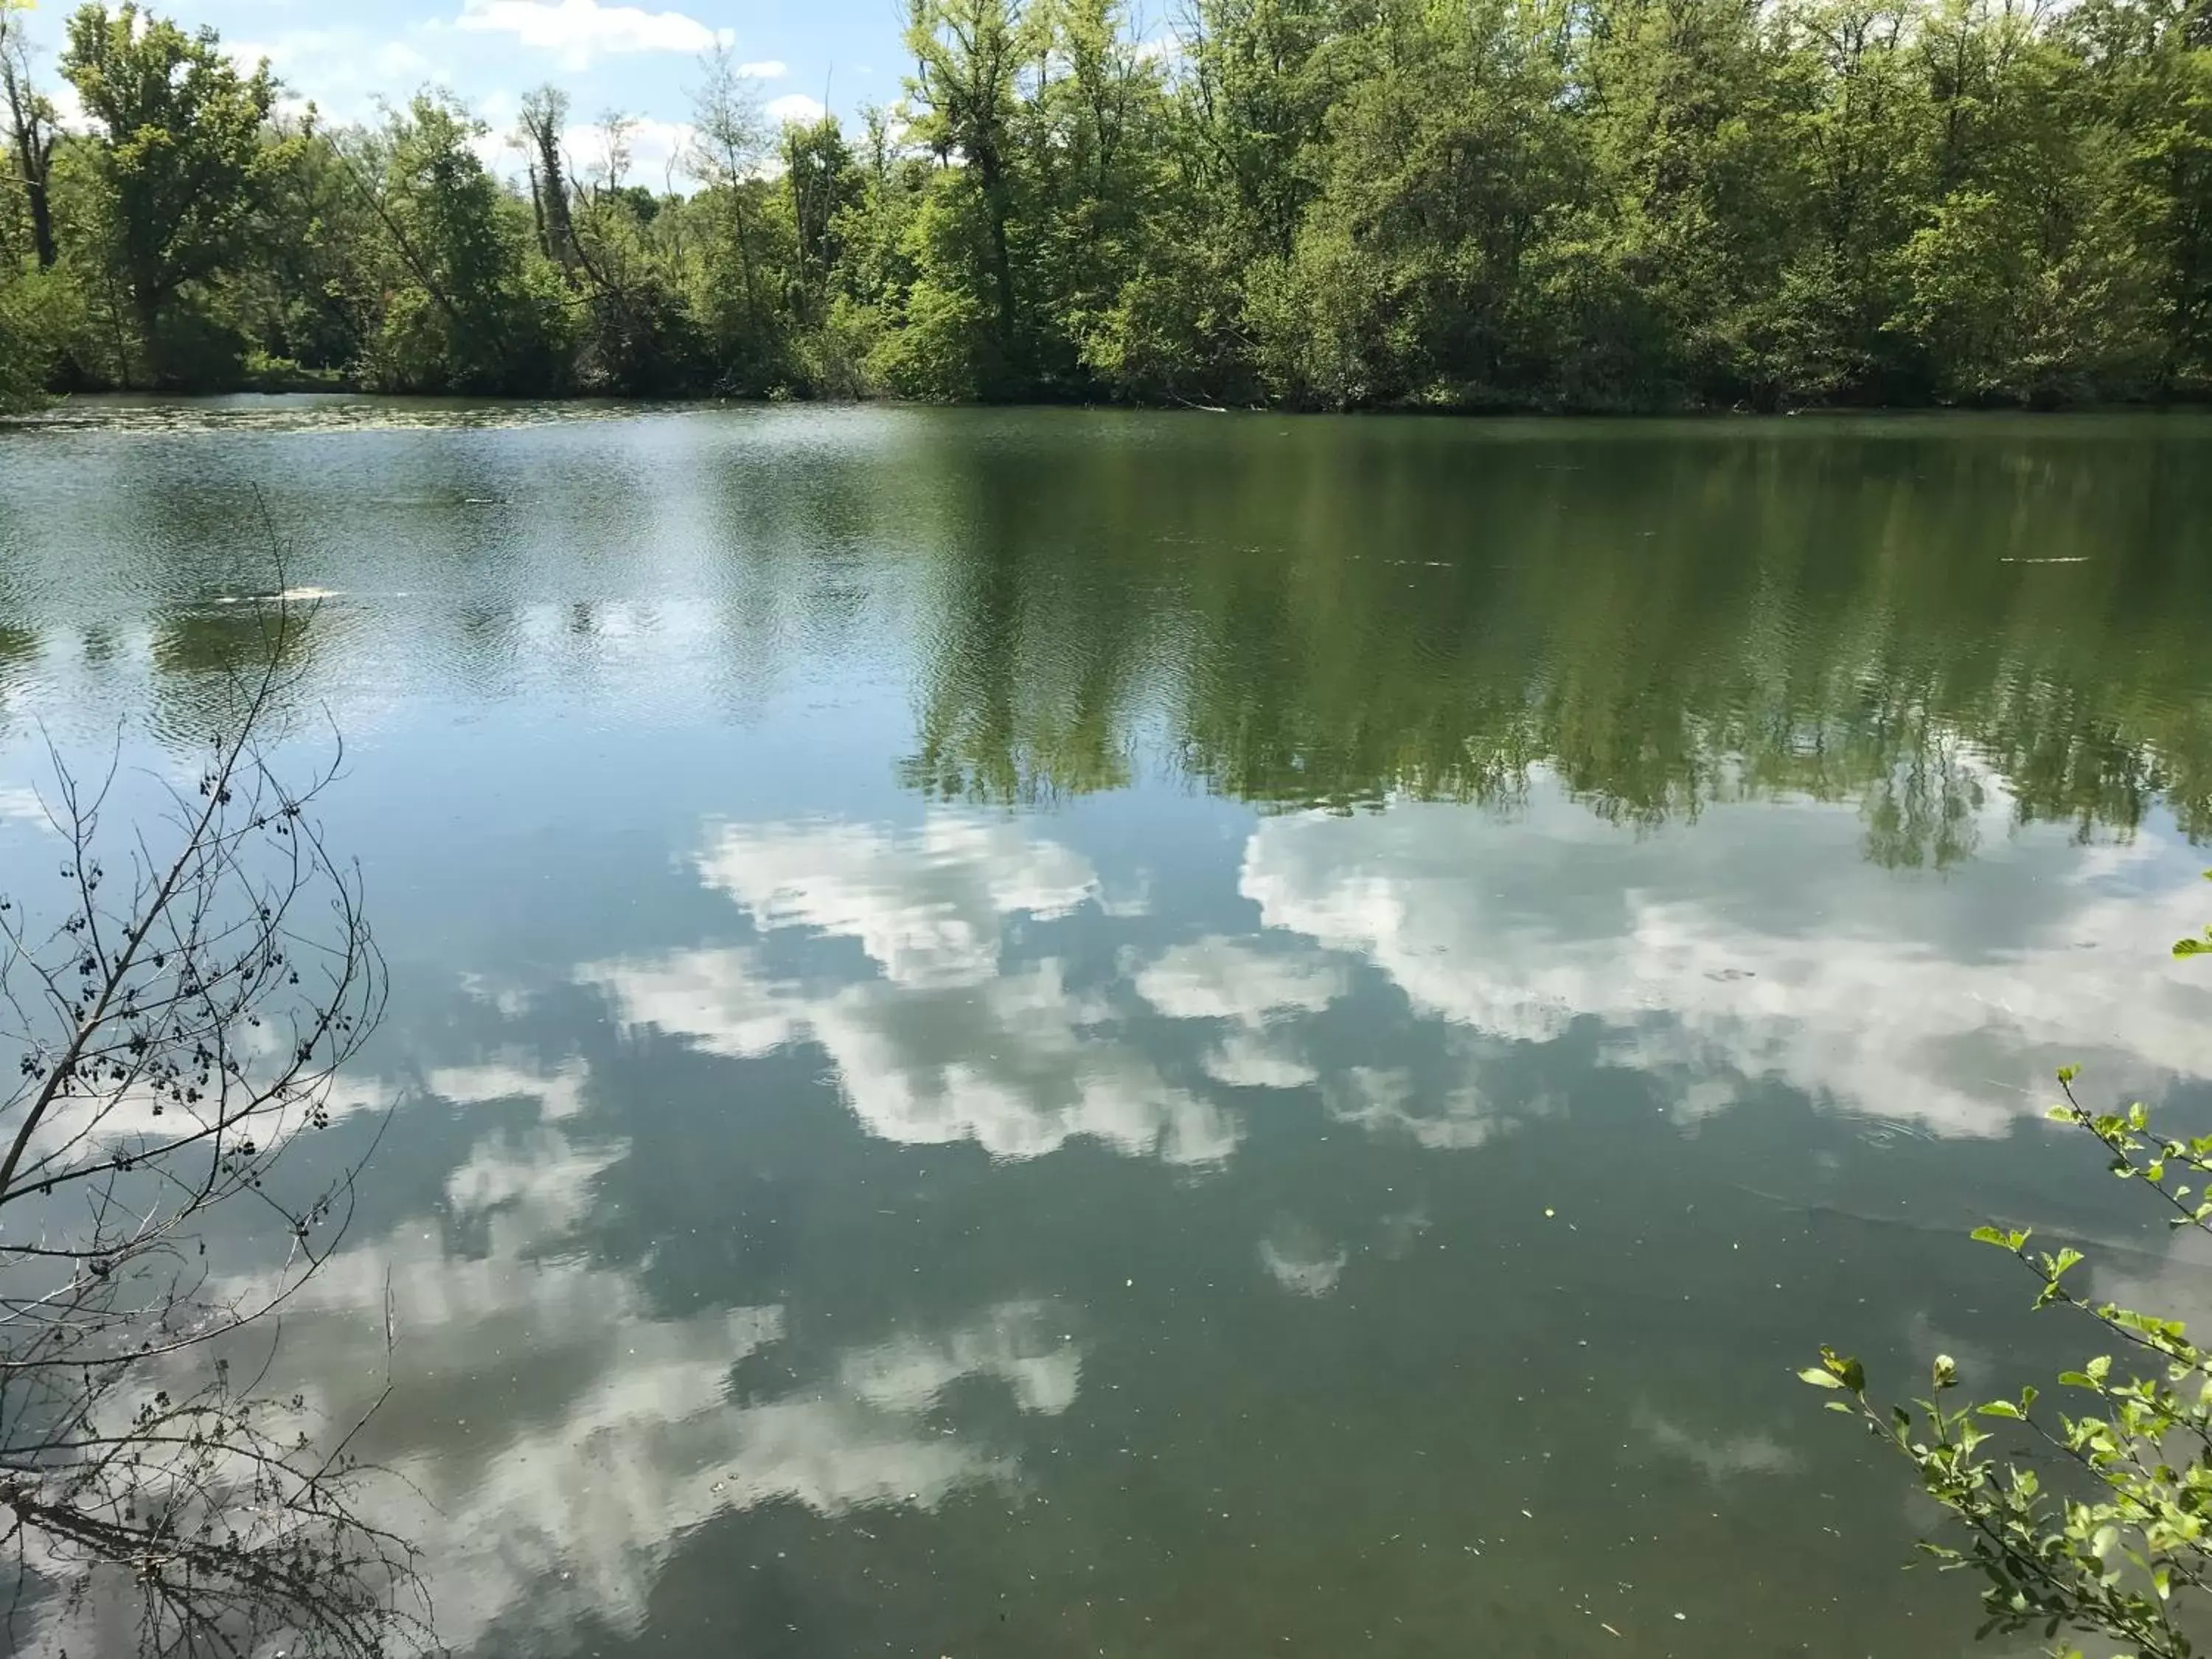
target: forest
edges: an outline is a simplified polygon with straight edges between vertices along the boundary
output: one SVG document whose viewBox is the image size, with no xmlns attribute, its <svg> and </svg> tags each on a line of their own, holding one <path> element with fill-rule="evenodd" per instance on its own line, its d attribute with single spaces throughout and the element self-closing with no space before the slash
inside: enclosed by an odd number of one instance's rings
<svg viewBox="0 0 2212 1659">
<path fill-rule="evenodd" d="M 692 135 L 682 181 L 640 179 L 617 116 L 580 144 L 557 86 L 529 92 L 514 131 L 495 134 L 446 91 L 398 89 L 374 125 L 335 125 L 197 33 L 131 4 L 82 6 L 51 63 L 31 52 L 16 0 L 0 2 L 0 407 L 77 389 L 342 388 L 454 395 L 904 398 L 1365 409 L 1607 410 L 2159 403 L 2212 392 L 2212 0 L 1198 0 L 1149 32 L 1119 0 L 912 0 L 904 95 L 856 123 L 771 124 L 737 64 L 711 58 L 686 76 Z M 58 118 L 61 82 L 82 118 Z"/>
</svg>

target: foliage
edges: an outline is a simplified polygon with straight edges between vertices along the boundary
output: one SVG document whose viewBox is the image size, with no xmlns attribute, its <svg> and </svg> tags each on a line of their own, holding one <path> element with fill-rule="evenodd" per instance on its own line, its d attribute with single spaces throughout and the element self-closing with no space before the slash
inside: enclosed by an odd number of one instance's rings
<svg viewBox="0 0 2212 1659">
<path fill-rule="evenodd" d="M 389 240 L 392 267 L 413 281 L 399 284 L 365 354 L 366 377 L 371 384 L 397 391 L 500 392 L 554 390 L 565 367 L 561 301 L 552 271 L 527 264 L 520 216 L 487 172 L 471 145 L 483 128 L 449 98 L 425 93 L 388 117 L 384 131 L 364 142 L 353 167 Z"/>
<path fill-rule="evenodd" d="M 2201 0 L 2092 0 L 2054 9 L 1999 0 L 1198 0 L 1150 39 L 1127 0 L 913 0 L 904 96 L 851 128 L 829 118 L 776 129 L 726 49 L 703 64 L 679 180 L 633 181 L 623 118 L 602 127 L 599 157 L 572 155 L 566 94 L 550 85 L 526 92 L 505 161 L 485 167 L 480 125 L 450 97 L 417 98 L 368 132 L 274 112 L 275 82 L 232 66 L 210 30 L 190 35 L 131 4 L 82 8 L 62 61 L 97 130 L 61 133 L 20 39 L 0 22 L 1 287 L 26 263 L 61 272 L 65 336 L 0 335 L 9 384 L 219 386 L 274 374 L 403 391 L 1093 399 L 1331 408 L 1651 410 L 1875 403 L 2047 405 L 2212 396 L 2212 40 Z"/>
<path fill-rule="evenodd" d="M 39 270 L 34 267 L 0 271 L 0 415 L 35 408 L 44 401 L 43 388 L 76 325 L 76 291 L 57 273 Z"/>
<path fill-rule="evenodd" d="M 1947 1568 L 1972 1571 L 1983 1578 L 1984 1632 L 2091 1633 L 2124 1644 L 2137 1659 L 2186 1659 L 2212 1588 L 2212 1352 L 2190 1340 L 2183 1322 L 2089 1298 L 2080 1291 L 2081 1251 L 2032 1249 L 2030 1231 L 1982 1226 L 1972 1236 L 2017 1258 L 2037 1282 L 2036 1309 L 2059 1306 L 2092 1322 L 2112 1347 L 2057 1379 L 2079 1409 L 2038 1409 L 2038 1389 L 1954 1407 L 1944 1401 L 1960 1380 L 1950 1356 L 1935 1359 L 1930 1397 L 1884 1412 L 1871 1402 L 1862 1364 L 1827 1348 L 1802 1380 L 1844 1395 L 1829 1407 L 1854 1415 L 1914 1465 L 1924 1492 L 1963 1522 L 1970 1537 L 1964 1547 L 1924 1541 L 1920 1548 Z M 2112 1173 L 2153 1194 L 2173 1230 L 2212 1233 L 2212 1135 L 2178 1137 L 2156 1130 L 2141 1102 L 2118 1112 L 2093 1112 L 2076 1095 L 2075 1067 L 2058 1073 L 2063 1098 L 2049 1116 L 2086 1131 L 2104 1147 Z M 1990 1420 L 2015 1424 L 2034 1437 L 2041 1465 L 1998 1461 L 1985 1452 Z M 2193 938 L 2175 945 L 2176 956 L 2202 955 L 2212 947 Z M 2081 1649 L 2051 1650 L 2080 1659 Z"/>
<path fill-rule="evenodd" d="M 270 143 L 262 133 L 276 91 L 265 63 L 250 76 L 240 75 L 209 28 L 190 36 L 166 20 L 144 15 L 128 0 L 112 14 L 102 4 L 87 4 L 71 18 L 61 68 L 102 134 L 94 169 L 99 185 L 99 234 L 138 328 L 137 348 L 147 379 L 155 384 L 219 377 L 222 331 L 179 309 L 185 286 L 223 270 L 240 257 L 258 192 L 283 155 L 283 139 Z"/>
</svg>

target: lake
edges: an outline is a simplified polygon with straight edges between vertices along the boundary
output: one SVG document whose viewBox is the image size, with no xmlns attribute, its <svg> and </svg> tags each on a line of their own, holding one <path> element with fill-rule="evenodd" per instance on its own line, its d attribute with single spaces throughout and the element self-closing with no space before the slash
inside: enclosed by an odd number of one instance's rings
<svg viewBox="0 0 2212 1659">
<path fill-rule="evenodd" d="M 1866 1356 L 1881 1392 L 1913 1393 L 1938 1350 L 1994 1392 L 2094 1352 L 1966 1229 L 1994 1218 L 2090 1241 L 2095 1291 L 2212 1316 L 2212 1277 L 2043 1112 L 2057 1065 L 2080 1062 L 2087 1096 L 2212 1119 L 2212 970 L 2167 957 L 2212 911 L 2212 419 L 1972 416 L 1621 423 L 888 409 L 623 410 L 268 398 L 179 404 L 84 401 L 0 434 L 0 848 L 15 882 L 53 856 L 34 807 L 44 749 L 187 767 L 253 636 L 241 599 L 281 581 L 319 592 L 293 662 L 300 763 L 347 744 L 325 828 L 362 864 L 393 1000 L 327 1143 L 337 1159 L 388 1123 L 343 1249 L 287 1315 L 278 1374 L 337 1415 L 381 1388 L 386 1286 L 398 1340 L 368 1449 L 401 1477 L 377 1501 L 424 1550 L 442 1637 L 465 1655 L 1060 1656 L 1942 1656 L 1972 1648 L 1972 1585 L 1902 1568 L 1931 1512 L 1794 1374 L 1826 1340 Z"/>
</svg>

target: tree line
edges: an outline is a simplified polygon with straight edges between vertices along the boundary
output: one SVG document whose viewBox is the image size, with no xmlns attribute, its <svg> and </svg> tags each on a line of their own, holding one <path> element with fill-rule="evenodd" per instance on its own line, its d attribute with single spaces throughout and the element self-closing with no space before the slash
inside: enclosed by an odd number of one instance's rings
<svg viewBox="0 0 2212 1659">
<path fill-rule="evenodd" d="M 1846 404 L 2060 404 L 2201 398 L 2212 384 L 2212 0 L 1200 0 L 1150 33 L 1121 0 L 913 0 L 904 96 L 859 120 L 770 124 L 734 64 L 713 58 L 692 76 L 689 194 L 639 181 L 619 118 L 580 145 L 557 88 L 523 98 L 511 180 L 484 163 L 486 126 L 450 93 L 425 89 L 363 125 L 283 106 L 270 69 L 241 70 L 208 29 L 191 33 L 131 4 L 82 6 L 51 72 L 73 87 L 85 122 L 64 129 L 8 0 L 0 0 L 0 399 L 66 388 L 343 385 L 396 392 L 1079 400 L 1330 408 L 1654 410 Z"/>
</svg>

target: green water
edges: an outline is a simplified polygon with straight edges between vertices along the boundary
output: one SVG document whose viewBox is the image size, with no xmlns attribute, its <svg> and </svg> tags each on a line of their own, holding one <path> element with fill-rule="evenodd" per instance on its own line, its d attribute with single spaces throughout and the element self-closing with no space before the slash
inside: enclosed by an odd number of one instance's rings
<svg viewBox="0 0 2212 1659">
<path fill-rule="evenodd" d="M 263 400 L 183 405 L 83 404 L 0 436 L 0 857 L 27 871 L 51 855 L 30 810 L 40 739 L 175 764 L 208 731 L 249 629 L 264 508 L 296 588 L 327 591 L 301 639 L 295 713 L 325 707 L 349 746 L 328 829 L 362 863 L 395 998 L 330 1157 L 397 1103 L 344 1249 L 288 1316 L 284 1379 L 340 1413 L 380 1385 L 385 1285 L 398 1316 L 395 1387 L 369 1449 L 406 1478 L 378 1501 L 425 1549 L 442 1635 L 464 1654 L 1945 1656 L 1971 1647 L 1972 1587 L 1899 1569 L 1926 1515 L 1790 1373 L 1833 1340 L 1906 1388 L 1940 1348 L 1992 1387 L 2077 1357 L 1997 1255 L 1956 1236 L 1992 1215 L 2104 1241 L 2094 1288 L 2204 1317 L 2209 1280 L 2039 1116 L 2051 1067 L 2079 1060 L 2093 1089 L 2207 1112 L 2212 975 L 2164 951 L 2212 916 L 2212 422 L 2131 417 L 1606 424 L 920 410 L 606 411 Z"/>
</svg>

